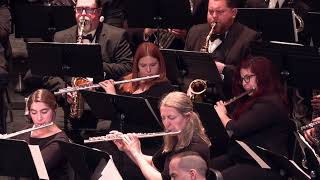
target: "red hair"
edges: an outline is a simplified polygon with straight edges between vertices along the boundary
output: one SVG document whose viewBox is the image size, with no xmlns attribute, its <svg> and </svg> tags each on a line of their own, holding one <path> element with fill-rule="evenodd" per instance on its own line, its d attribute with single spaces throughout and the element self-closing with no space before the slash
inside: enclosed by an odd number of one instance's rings
<svg viewBox="0 0 320 180">
<path fill-rule="evenodd" d="M 157 59 L 159 63 L 159 70 L 160 78 L 148 82 L 151 86 L 157 83 L 162 82 L 167 80 L 166 75 L 166 69 L 164 59 L 159 49 L 155 44 L 148 42 L 144 42 L 139 45 L 136 51 L 134 58 L 133 57 L 132 73 L 131 73 L 123 78 L 126 79 L 138 78 L 139 71 L 138 64 L 140 59 L 147 56 L 150 56 Z M 131 83 L 127 83 L 120 87 L 121 90 L 125 92 L 132 93 L 137 90 L 139 86 L 139 82 L 133 82 Z"/>
<path fill-rule="evenodd" d="M 257 56 L 253 57 L 250 56 L 242 61 L 234 77 L 233 84 L 233 91 L 236 96 L 244 91 L 241 80 L 240 73 L 240 69 L 250 69 L 252 73 L 256 75 L 257 85 L 257 89 L 252 96 L 242 98 L 237 101 L 236 107 L 233 116 L 234 119 L 238 119 L 241 113 L 242 113 L 248 109 L 253 105 L 257 98 L 268 95 L 273 94 L 278 95 L 282 103 L 285 105 L 287 104 L 287 98 L 279 76 L 280 73 L 276 69 L 270 60 L 266 58 L 261 56 Z"/>
</svg>

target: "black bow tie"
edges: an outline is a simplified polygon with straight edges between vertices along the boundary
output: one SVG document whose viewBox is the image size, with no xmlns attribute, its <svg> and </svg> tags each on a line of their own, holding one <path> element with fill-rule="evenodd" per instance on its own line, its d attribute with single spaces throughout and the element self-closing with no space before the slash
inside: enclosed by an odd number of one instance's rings
<svg viewBox="0 0 320 180">
<path fill-rule="evenodd" d="M 211 41 L 213 41 L 219 38 L 222 42 L 225 38 L 225 33 L 221 34 L 213 34 L 210 38 Z"/>
<path fill-rule="evenodd" d="M 83 35 L 82 39 L 86 39 L 90 41 L 91 42 L 92 42 L 94 38 L 92 34 L 87 34 L 89 35 Z"/>
</svg>

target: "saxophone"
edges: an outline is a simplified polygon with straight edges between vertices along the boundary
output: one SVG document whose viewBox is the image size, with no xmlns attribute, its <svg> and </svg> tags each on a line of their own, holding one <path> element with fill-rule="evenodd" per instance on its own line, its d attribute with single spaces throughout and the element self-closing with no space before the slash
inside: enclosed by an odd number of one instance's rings
<svg viewBox="0 0 320 180">
<path fill-rule="evenodd" d="M 213 31 L 217 23 L 215 22 L 214 22 L 210 24 L 211 28 L 206 38 L 205 43 L 201 49 L 200 48 L 200 52 L 208 52 L 209 46 L 209 42 L 211 37 L 213 33 Z"/>
<path fill-rule="evenodd" d="M 84 108 L 84 100 L 80 92 L 76 91 L 75 92 L 71 92 L 71 96 L 73 97 L 73 101 L 70 105 L 70 111 L 69 116 L 72 118 L 77 118 L 77 119 L 81 118 Z M 79 30 L 78 34 L 77 43 L 80 44 L 82 43 L 83 36 L 83 32 L 85 25 L 85 20 L 84 16 L 81 16 L 79 20 Z M 71 86 L 74 87 L 86 84 L 90 83 L 89 82 L 89 80 L 85 78 L 81 77 L 72 77 L 71 82 Z"/>
</svg>

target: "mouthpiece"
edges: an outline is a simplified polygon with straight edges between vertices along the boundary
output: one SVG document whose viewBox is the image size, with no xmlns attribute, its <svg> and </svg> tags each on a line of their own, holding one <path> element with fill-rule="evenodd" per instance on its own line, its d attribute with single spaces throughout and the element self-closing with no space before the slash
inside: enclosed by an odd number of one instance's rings
<svg viewBox="0 0 320 180">
<path fill-rule="evenodd" d="M 104 16 L 100 16 L 100 17 L 99 21 L 102 22 L 104 21 Z"/>
</svg>

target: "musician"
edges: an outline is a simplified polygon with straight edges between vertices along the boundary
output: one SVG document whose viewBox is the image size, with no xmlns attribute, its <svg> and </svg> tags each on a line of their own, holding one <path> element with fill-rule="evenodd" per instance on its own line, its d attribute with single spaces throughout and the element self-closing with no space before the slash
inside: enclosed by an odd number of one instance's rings
<svg viewBox="0 0 320 180">
<path fill-rule="evenodd" d="M 174 90 L 174 87 L 170 83 L 166 77 L 166 68 L 164 60 L 162 55 L 159 49 L 155 44 L 149 42 L 145 42 L 140 44 L 136 51 L 135 55 L 133 59 L 133 63 L 132 72 L 128 75 L 123 78 L 128 79 L 137 78 L 155 75 L 160 75 L 160 78 L 147 80 L 136 82 L 127 83 L 120 85 L 118 92 L 116 91 L 113 80 L 106 80 L 100 83 L 101 87 L 106 91 L 106 93 L 112 94 L 116 94 L 118 93 L 128 95 L 138 96 L 143 97 L 160 97 L 165 94 Z"/>
<path fill-rule="evenodd" d="M 271 61 L 263 57 L 250 57 L 243 60 L 240 65 L 239 69 L 235 75 L 234 89 L 235 94 L 254 89 L 256 89 L 247 96 L 237 100 L 235 109 L 229 116 L 223 101 L 218 101 L 214 107 L 222 123 L 226 129 L 235 139 L 243 141 L 249 144 L 262 147 L 277 154 L 288 156 L 288 137 L 289 133 L 288 128 L 289 124 L 287 109 L 287 102 L 282 85 L 279 79 L 278 74 Z M 227 153 L 214 159 L 212 164 L 215 169 L 222 171 L 223 178 L 227 180 L 230 179 L 282 179 L 276 170 L 266 170 L 258 166 L 252 158 L 247 155 L 242 149 L 236 149 L 240 146 L 230 146 Z"/>
<path fill-rule="evenodd" d="M 216 23 L 213 33 L 208 43 L 208 52 L 212 53 L 213 59 L 218 69 L 219 73 L 224 75 L 224 91 L 227 97 L 232 97 L 231 92 L 231 87 L 233 74 L 235 67 L 239 65 L 241 59 L 242 59 L 247 55 L 250 42 L 257 40 L 260 38 L 259 34 L 255 31 L 239 23 L 234 21 L 236 17 L 238 4 L 237 0 L 209 0 L 208 6 L 207 19 L 207 23 L 203 24 L 199 24 L 192 27 L 189 31 L 186 40 L 184 49 L 190 51 L 200 51 L 206 43 L 206 38 L 210 32 L 212 23 Z M 190 84 L 187 81 L 186 84 Z"/>
<path fill-rule="evenodd" d="M 157 153 L 152 156 L 145 155 L 141 151 L 140 141 L 135 133 L 124 134 L 122 140 L 115 140 L 114 142 L 120 151 L 125 152 L 135 164 L 139 167 L 146 179 L 170 179 L 169 172 L 169 162 L 171 157 L 175 154 L 186 151 L 196 151 L 206 162 L 208 164 L 210 157 L 209 150 L 210 142 L 204 131 L 204 129 L 198 115 L 193 110 L 193 105 L 189 97 L 185 93 L 179 92 L 171 92 L 162 99 L 160 103 L 160 111 L 165 132 L 171 132 L 182 131 L 176 136 L 164 136 L 164 143 L 161 149 Z M 110 133 L 121 134 L 120 132 L 113 131 Z"/>
<path fill-rule="evenodd" d="M 7 0 L 0 0 L 0 80 L 1 85 L 6 85 L 8 82 L 8 73 L 7 69 L 8 61 L 11 57 L 12 53 L 11 46 L 9 39 L 9 36 L 11 32 L 11 15 L 8 7 L 8 3 Z"/>
<path fill-rule="evenodd" d="M 106 78 L 118 79 L 129 72 L 131 69 L 132 63 L 131 61 L 132 57 L 132 53 L 127 40 L 126 34 L 124 29 L 121 29 L 104 23 L 100 23 L 101 7 L 101 0 L 78 0 L 76 4 L 75 11 L 75 17 L 78 25 L 72 27 L 62 31 L 58 32 L 54 35 L 54 41 L 58 42 L 67 43 L 73 43 L 77 42 L 78 37 L 79 25 L 80 18 L 85 18 L 85 24 L 83 32 L 82 43 L 99 43 L 101 47 L 101 51 L 103 66 L 103 70 Z M 59 77 L 48 77 L 43 79 L 41 78 L 39 83 L 39 77 L 37 78 L 33 76 L 33 78 L 26 76 L 24 79 L 27 86 L 33 87 L 33 86 L 44 87 L 53 91 L 66 87 L 66 80 Z"/>
<path fill-rule="evenodd" d="M 14 139 L 19 139 L 24 140 L 28 143 L 32 145 L 39 145 L 44 162 L 49 175 L 50 179 L 68 179 L 67 168 L 67 161 L 65 157 L 64 157 L 58 144 L 56 141 L 59 140 L 59 141 L 70 142 L 67 136 L 57 125 L 53 124 L 53 125 L 27 133 L 19 135 Z M 29 112 L 29 116 L 34 124 L 33 127 L 47 124 L 55 121 L 56 117 L 57 102 L 55 97 L 52 93 L 47 90 L 43 89 L 39 89 L 31 94 L 27 102 L 27 108 Z"/>
<path fill-rule="evenodd" d="M 206 176 L 208 169 L 206 162 L 198 153 L 190 151 L 187 151 L 180 153 L 173 156 L 170 161 L 169 166 L 169 172 L 171 179 L 176 180 L 206 180 Z"/>
</svg>

